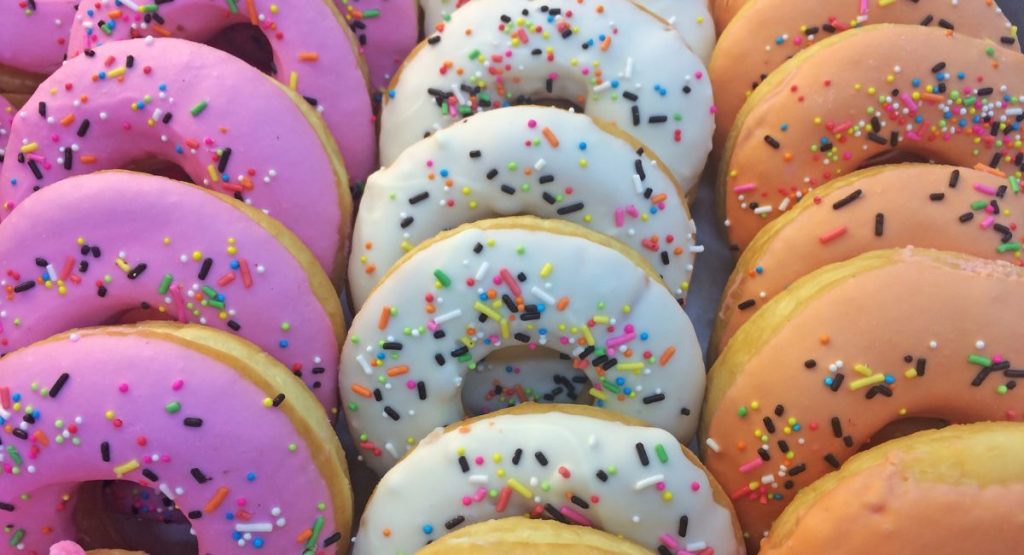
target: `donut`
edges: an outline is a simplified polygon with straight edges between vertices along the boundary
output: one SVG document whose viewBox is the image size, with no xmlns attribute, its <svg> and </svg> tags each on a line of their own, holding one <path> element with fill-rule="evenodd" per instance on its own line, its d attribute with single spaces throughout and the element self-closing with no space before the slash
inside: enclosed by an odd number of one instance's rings
<svg viewBox="0 0 1024 555">
<path fill-rule="evenodd" d="M 593 404 L 593 398 L 588 392 L 590 381 L 583 372 L 573 367 L 569 355 L 545 350 L 533 350 L 521 348 L 511 348 L 495 352 L 477 364 L 475 369 L 464 377 L 462 384 L 462 401 L 466 414 L 473 416 L 484 414 L 526 402 Z"/>
<path fill-rule="evenodd" d="M 20 551 L 44 553 L 53 541 L 75 536 L 71 510 L 62 510 L 64 495 L 57 486 L 72 487 L 87 480 L 116 479 L 148 485 L 171 497 L 189 519 L 201 553 L 240 552 L 244 547 L 261 547 L 271 553 L 344 553 L 351 523 L 352 498 L 343 451 L 314 397 L 284 367 L 253 345 L 227 333 L 207 328 L 159 322 L 134 326 L 87 329 L 59 335 L 6 356 L 0 363 L 5 452 L 5 479 L 0 491 L 4 509 L 5 541 Z"/>
<path fill-rule="evenodd" d="M 337 408 L 336 373 L 339 345 L 344 333 L 340 304 L 330 282 L 298 239 L 275 221 L 252 208 L 199 188 L 150 175 L 107 171 L 70 178 L 32 196 L 0 225 L 0 288 L 0 355 L 76 326 L 104 324 L 113 320 L 171 319 L 198 323 L 235 333 L 256 344 L 301 377 L 332 415 Z"/>
<path fill-rule="evenodd" d="M 987 172 L 943 165 L 899 164 L 858 171 L 824 185 L 765 227 L 743 253 L 726 286 L 711 345 L 713 351 L 720 352 L 739 327 L 767 303 L 798 279 L 822 266 L 848 259 L 870 250 L 911 245 L 957 252 L 1021 264 L 1021 249 L 1017 229 L 1024 224 L 1024 200 L 1019 196 L 1020 184 L 1018 177 L 998 177 Z"/>
<path fill-rule="evenodd" d="M 708 0 L 641 0 L 640 4 L 668 22 L 681 33 L 691 51 L 695 53 L 705 65 L 709 62 L 715 44 L 715 30 L 708 6 Z M 441 30 L 449 19 L 451 12 L 465 4 L 469 0 L 420 0 L 423 12 L 423 35 L 429 35 L 436 29 Z"/>
<path fill-rule="evenodd" d="M 372 86 L 375 91 L 384 91 L 406 56 L 417 44 L 419 36 L 419 7 L 416 0 L 334 0 L 356 36 L 360 52 L 364 56 L 369 72 Z"/>
<path fill-rule="evenodd" d="M 1016 173 L 1024 159 L 1018 137 L 1023 104 L 1017 95 L 1024 90 L 1024 56 L 987 41 L 953 34 L 941 28 L 879 24 L 837 35 L 803 51 L 777 69 L 755 90 L 736 119 L 719 169 L 718 200 L 725 216 L 730 243 L 743 250 L 759 229 L 788 208 L 811 189 L 866 165 L 875 157 L 905 154 L 961 166 L 986 168 L 998 173 Z"/>
<path fill-rule="evenodd" d="M 511 555 L 650 555 L 650 551 L 632 542 L 591 527 L 571 525 L 552 520 L 532 519 L 524 517 L 510 517 L 497 520 L 491 520 L 460 528 L 416 552 L 420 555 L 473 555 L 481 553 L 499 553 Z"/>
<path fill-rule="evenodd" d="M 633 251 L 601 235 L 564 221 L 519 217 L 468 223 L 420 244 L 395 265 L 354 318 L 341 357 L 339 384 L 348 426 L 367 464 L 381 474 L 433 429 L 463 418 L 461 387 L 467 373 L 494 351 L 515 346 L 548 349 L 574 357 L 572 364 L 583 371 L 591 383 L 587 389 L 597 405 L 649 421 L 687 442 L 695 431 L 705 380 L 701 351 L 691 322 L 645 261 Z"/>
<path fill-rule="evenodd" d="M 668 23 L 628 0 L 474 0 L 453 13 L 443 30 L 432 34 L 410 54 L 394 79 L 382 109 L 380 147 L 382 165 L 391 165 L 403 150 L 420 139 L 475 112 L 506 106 L 555 100 L 573 105 L 590 116 L 615 124 L 630 133 L 659 156 L 686 191 L 696 183 L 710 150 L 714 124 L 712 89 L 703 64 Z"/>
<path fill-rule="evenodd" d="M 338 145 L 350 177 L 356 181 L 362 181 L 376 168 L 376 149 L 375 126 L 366 68 L 357 51 L 356 40 L 341 14 L 330 0 L 306 1 L 297 6 L 272 0 L 253 0 L 226 2 L 219 0 L 180 0 L 155 4 L 152 10 L 135 10 L 120 0 L 93 0 L 80 3 L 70 31 L 68 53 L 73 57 L 104 44 L 143 36 L 172 37 L 202 42 L 231 26 L 241 24 L 253 26 L 265 35 L 271 49 L 273 77 L 299 94 L 320 113 Z M 266 113 L 261 104 L 246 99 L 246 106 L 259 107 L 259 113 Z"/>
<path fill-rule="evenodd" d="M 732 20 L 744 6 L 750 2 L 750 0 L 710 0 L 712 7 L 712 12 L 718 36 L 722 36 Z M 791 9 L 796 6 L 789 5 L 786 9 Z"/>
<path fill-rule="evenodd" d="M 754 315 L 734 336 L 712 368 L 701 423 L 703 459 L 735 504 L 751 552 L 775 520 L 799 491 L 852 456 L 862 444 L 884 434 L 887 424 L 921 416 L 956 423 L 992 420 L 1021 420 L 1020 405 L 1015 388 L 1024 349 L 1017 330 L 1004 316 L 1024 309 L 1024 270 L 1010 264 L 941 251 L 907 248 L 875 251 L 821 269 L 797 281 Z"/>
<path fill-rule="evenodd" d="M 496 518 L 525 515 L 596 528 L 653 550 L 663 547 L 673 553 L 732 555 L 744 552 L 731 506 L 721 489 L 696 458 L 668 432 L 624 416 L 579 405 L 538 405 L 529 403 L 436 430 L 380 480 L 363 513 L 353 555 L 411 553 L 426 544 L 469 525 Z"/>
<path fill-rule="evenodd" d="M 1015 553 L 1024 539 L 1015 517 L 1006 521 L 990 517 L 1023 502 L 1021 466 L 1024 461 L 1024 427 L 1017 423 L 989 422 L 955 426 L 923 432 L 888 442 L 852 457 L 838 470 L 827 475 L 802 491 L 776 522 L 770 535 L 762 543 L 761 554 L 772 555 L 824 552 L 840 555 L 884 551 L 898 546 L 899 553 L 910 555 L 961 552 L 972 549 L 987 553 Z M 843 523 L 858 522 L 857 534 L 844 533 Z M 964 511 L 964 500 L 971 505 Z"/>
<path fill-rule="evenodd" d="M 46 76 L 59 68 L 64 58 L 69 30 L 75 12 L 76 0 L 8 0 L 0 3 L 0 23 L 2 27 L 0 34 L 0 92 L 31 93 Z"/>
<path fill-rule="evenodd" d="M 310 106 L 299 96 L 234 57 L 204 45 L 177 39 L 164 38 L 135 41 L 116 41 L 97 48 L 94 55 L 74 57 L 42 84 L 16 118 L 9 136 L 10 148 L 20 149 L 0 169 L 0 212 L 6 216 L 34 191 L 69 176 L 100 170 L 124 167 L 141 158 L 153 156 L 181 167 L 196 183 L 242 200 L 269 213 L 298 235 L 330 275 L 343 277 L 351 206 L 344 167 L 330 137 Z M 261 107 L 258 115 L 239 108 L 241 90 L 246 104 Z"/>
<path fill-rule="evenodd" d="M 921 24 L 955 30 L 958 34 L 989 39 L 1008 48 L 1018 49 L 1014 28 L 998 6 L 990 0 L 922 0 L 911 2 L 891 2 L 884 4 L 843 0 L 819 0 L 795 3 L 788 0 L 759 0 L 749 3 L 732 21 L 728 29 L 721 34 L 708 67 L 715 95 L 716 114 L 715 149 L 721 149 L 744 102 L 769 74 L 797 52 L 822 40 L 850 29 L 881 23 Z"/>
<path fill-rule="evenodd" d="M 5 157 L 7 140 L 11 125 L 13 121 L 16 110 L 14 106 L 4 96 L 0 96 L 0 166 L 1 168 Z"/>
<path fill-rule="evenodd" d="M 52 545 L 49 550 L 49 555 L 146 555 L 141 552 L 116 549 L 108 549 L 84 550 L 81 546 L 74 542 L 66 540 Z"/>
<path fill-rule="evenodd" d="M 695 229 L 684 194 L 660 160 L 637 141 L 616 128 L 595 122 L 586 116 L 548 107 L 521 106 L 474 115 L 410 146 L 391 165 L 373 174 L 367 183 L 354 231 L 348 281 L 354 305 L 360 307 L 385 273 L 407 251 L 441 231 L 481 218 L 522 214 L 569 220 L 620 240 L 642 254 L 657 269 L 677 298 L 685 299 L 696 253 L 704 249 L 695 242 Z"/>
</svg>

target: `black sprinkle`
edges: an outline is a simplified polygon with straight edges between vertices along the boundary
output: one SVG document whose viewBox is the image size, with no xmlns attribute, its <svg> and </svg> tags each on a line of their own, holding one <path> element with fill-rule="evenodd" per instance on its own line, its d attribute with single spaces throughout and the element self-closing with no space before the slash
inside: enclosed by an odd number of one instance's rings
<svg viewBox="0 0 1024 555">
<path fill-rule="evenodd" d="M 845 374 L 837 373 L 834 377 L 830 388 L 832 392 L 837 392 L 840 388 L 845 378 Z"/>
<path fill-rule="evenodd" d="M 661 393 L 656 394 L 647 396 L 643 398 L 643 404 L 651 404 L 657 402 L 663 401 L 665 399 L 665 395 Z"/>
<path fill-rule="evenodd" d="M 770 417 L 767 416 L 763 418 L 763 422 L 768 433 L 774 433 L 776 430 L 774 423 Z"/>
<path fill-rule="evenodd" d="M 384 407 L 384 411 L 392 420 L 397 421 L 401 419 L 399 413 L 389 406 Z"/>
<path fill-rule="evenodd" d="M 688 516 L 684 515 L 680 517 L 677 533 L 681 537 L 685 537 L 687 533 L 688 523 Z"/>
<path fill-rule="evenodd" d="M 142 470 L 142 475 L 152 482 L 158 482 L 159 478 L 157 474 L 147 468 Z"/>
<path fill-rule="evenodd" d="M 284 402 L 286 398 L 285 394 L 281 393 L 277 394 L 272 401 L 272 406 L 274 407 L 278 407 Z"/>
<path fill-rule="evenodd" d="M 840 464 L 838 460 L 833 454 L 829 453 L 823 459 L 830 464 L 834 468 L 839 468 Z"/>
<path fill-rule="evenodd" d="M 100 444 L 101 459 L 105 462 L 110 462 L 110 446 L 108 442 L 105 441 Z"/>
<path fill-rule="evenodd" d="M 419 381 L 417 384 L 417 389 L 418 395 L 420 400 L 427 400 L 427 394 L 425 382 Z"/>
<path fill-rule="evenodd" d="M 831 418 L 831 423 L 833 434 L 837 439 L 843 436 L 841 421 L 837 416 Z"/>
<path fill-rule="evenodd" d="M 441 41 L 441 36 L 436 34 L 435 34 L 426 39 L 426 42 L 431 45 L 435 45 Z"/>
<path fill-rule="evenodd" d="M 738 305 L 739 310 L 746 310 L 756 305 L 756 299 L 747 299 Z"/>
<path fill-rule="evenodd" d="M 578 211 L 583 209 L 584 205 L 580 202 L 569 205 L 560 207 L 555 211 L 559 215 L 564 215 Z"/>
<path fill-rule="evenodd" d="M 90 127 L 90 120 L 84 119 L 81 123 L 77 131 L 77 137 L 85 137 Z"/>
<path fill-rule="evenodd" d="M 598 470 L 595 476 L 603 482 L 607 482 L 608 478 L 608 477 L 607 473 L 603 470 Z"/>
<path fill-rule="evenodd" d="M 540 451 L 535 452 L 535 457 L 538 462 L 541 466 L 547 466 L 548 464 L 548 460 L 545 455 Z"/>
<path fill-rule="evenodd" d="M 15 510 L 15 506 L 12 504 L 1 502 L 0 503 L 0 510 L 9 512 L 13 512 Z"/>
<path fill-rule="evenodd" d="M 459 515 L 449 520 L 445 523 L 445 527 L 447 530 L 451 530 L 456 527 L 463 523 L 465 520 L 464 516 Z"/>
<path fill-rule="evenodd" d="M 885 217 L 883 213 L 877 213 L 875 217 L 875 223 L 874 232 L 875 236 L 880 237 L 884 234 L 884 227 Z"/>
<path fill-rule="evenodd" d="M 805 368 L 810 369 L 814 369 L 817 365 L 816 361 L 813 359 L 806 359 L 804 363 Z"/>
<path fill-rule="evenodd" d="M 939 19 L 938 25 L 943 28 L 950 30 L 954 30 L 954 25 L 950 22 L 944 19 Z"/>
<path fill-rule="evenodd" d="M 916 363 L 916 367 L 915 367 L 918 377 L 925 375 L 926 365 L 926 359 L 922 358 L 918 358 Z"/>
<path fill-rule="evenodd" d="M 883 137 L 875 133 L 871 132 L 867 136 L 869 140 L 877 144 L 886 145 L 888 141 Z"/>
<path fill-rule="evenodd" d="M 33 281 L 27 281 L 21 283 L 14 287 L 14 293 L 21 293 L 29 290 L 35 287 L 36 283 Z"/>
<path fill-rule="evenodd" d="M 46 103 L 41 101 L 38 105 L 38 111 L 40 116 L 44 118 L 47 116 L 47 105 Z"/>
<path fill-rule="evenodd" d="M 229 320 L 227 323 L 227 326 L 234 331 L 238 332 L 241 328 L 241 327 L 239 323 L 233 320 Z"/>
<path fill-rule="evenodd" d="M 336 543 L 340 541 L 342 537 L 340 532 L 336 532 L 325 538 L 322 544 L 325 548 Z"/>
<path fill-rule="evenodd" d="M 944 62 L 939 62 L 932 67 L 931 70 L 932 73 L 936 73 L 940 72 L 946 68 L 946 63 Z"/>
<path fill-rule="evenodd" d="M 781 145 L 780 145 L 779 141 L 770 135 L 764 135 L 764 141 L 770 146 L 774 149 L 779 149 Z"/>
<path fill-rule="evenodd" d="M 960 223 L 966 223 L 974 219 L 974 214 L 971 212 L 967 212 L 958 217 Z"/>
<path fill-rule="evenodd" d="M 64 387 L 70 377 L 68 373 L 62 373 L 51 387 L 48 392 L 49 398 L 56 398 Z"/>
<path fill-rule="evenodd" d="M 404 229 L 408 227 L 414 222 L 414 218 L 412 216 L 408 216 L 404 218 L 403 218 L 400 223 L 400 227 Z"/>
<path fill-rule="evenodd" d="M 127 275 L 128 279 L 133 280 L 137 279 L 147 269 L 147 265 L 144 263 L 140 263 L 135 267 L 130 270 Z"/>
<path fill-rule="evenodd" d="M 186 427 L 196 427 L 194 428 L 202 427 L 203 423 L 203 419 L 195 417 L 186 417 L 183 422 Z"/>
<path fill-rule="evenodd" d="M 458 458 L 458 462 L 463 473 L 468 473 L 470 469 L 469 464 L 465 456 L 461 456 Z"/>
<path fill-rule="evenodd" d="M 574 504 L 584 509 L 589 509 L 590 505 L 587 501 L 575 495 L 570 496 L 570 501 Z"/>
<path fill-rule="evenodd" d="M 933 193 L 929 195 L 929 199 L 934 202 L 935 201 L 940 201 L 944 200 L 946 194 L 942 193 Z"/>
<path fill-rule="evenodd" d="M 632 117 L 632 122 L 634 126 L 640 126 L 640 115 L 638 106 L 635 105 L 631 107 Z"/>
<path fill-rule="evenodd" d="M 656 115 L 648 117 L 648 123 L 652 124 L 657 123 L 664 123 L 668 119 L 666 115 Z"/>
<path fill-rule="evenodd" d="M 635 446 L 638 457 L 640 461 L 643 466 L 648 466 L 650 461 L 647 453 L 643 443 L 639 442 L 635 444 Z"/>
<path fill-rule="evenodd" d="M 633 102 L 637 101 L 638 100 L 638 96 L 634 93 L 630 91 L 627 91 L 622 93 L 622 97 Z"/>
<path fill-rule="evenodd" d="M 427 199 L 429 196 L 429 192 L 424 191 L 414 196 L 409 199 L 409 204 L 414 205 L 422 201 Z"/>
<path fill-rule="evenodd" d="M 518 465 L 521 459 L 523 452 L 522 448 L 517 448 L 512 459 L 513 466 L 514 465 Z"/>
<path fill-rule="evenodd" d="M 218 164 L 218 172 L 223 173 L 225 172 L 230 159 L 233 150 L 229 147 L 223 150 L 219 159 Z"/>
<path fill-rule="evenodd" d="M 478 158 L 482 155 L 480 150 L 473 150 L 469 152 L 469 157 L 472 158 Z"/>
<path fill-rule="evenodd" d="M 796 476 L 805 471 L 806 469 L 806 465 L 802 463 L 789 469 L 787 473 L 790 476 Z"/>
<path fill-rule="evenodd" d="M 43 177 L 43 175 L 35 160 L 28 160 L 28 165 L 33 174 L 37 180 L 41 180 Z"/>
<path fill-rule="evenodd" d="M 634 165 L 635 172 L 639 177 L 641 181 L 645 181 L 646 175 L 643 165 L 642 160 L 638 158 L 635 160 Z"/>
<path fill-rule="evenodd" d="M 832 206 L 834 210 L 839 210 L 843 208 L 857 200 L 863 195 L 863 191 L 861 189 L 857 189 L 843 198 L 835 202 Z"/>
<path fill-rule="evenodd" d="M 384 342 L 381 346 L 382 349 L 387 350 L 402 350 L 403 346 L 402 343 L 396 342 Z"/>
</svg>

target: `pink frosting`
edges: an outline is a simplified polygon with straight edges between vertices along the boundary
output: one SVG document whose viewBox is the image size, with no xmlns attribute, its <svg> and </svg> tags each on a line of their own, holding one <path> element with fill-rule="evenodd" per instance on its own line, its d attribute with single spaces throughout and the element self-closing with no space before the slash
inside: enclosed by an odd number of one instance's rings
<svg viewBox="0 0 1024 555">
<path fill-rule="evenodd" d="M 0 96 L 0 166 L 2 168 L 8 136 L 15 112 L 15 108 L 2 96 Z"/>
<path fill-rule="evenodd" d="M 155 156 L 177 164 L 196 182 L 228 195 L 239 195 L 284 223 L 303 240 L 330 274 L 335 270 L 335 256 L 346 247 L 349 216 L 347 203 L 343 207 L 339 179 L 329 153 L 312 126 L 281 87 L 238 59 L 201 44 L 175 39 L 112 42 L 96 49 L 94 56 L 79 56 L 69 61 L 43 83 L 16 118 L 10 134 L 10 143 L 24 153 L 24 164 L 14 151 L 0 171 L 0 212 L 5 215 L 38 188 L 72 175 L 124 166 L 145 156 Z M 259 111 L 239 109 L 259 105 Z"/>
<path fill-rule="evenodd" d="M 347 168 L 353 179 L 363 181 L 376 167 L 376 138 L 369 90 L 352 37 L 328 0 L 320 0 L 297 3 L 271 0 L 238 0 L 232 3 L 221 0 L 178 0 L 158 5 L 153 13 L 159 16 L 163 23 L 147 23 L 143 14 L 110 0 L 81 2 L 69 36 L 69 56 L 77 56 L 86 48 L 94 48 L 105 43 L 141 36 L 171 36 L 194 41 L 207 40 L 226 27 L 234 24 L 256 22 L 272 46 L 278 80 L 287 86 L 296 77 L 295 90 L 309 99 L 314 99 L 342 152 Z M 244 106 L 262 107 L 256 100 L 246 99 Z"/>
<path fill-rule="evenodd" d="M 48 74 L 59 68 L 64 57 L 69 29 L 73 20 L 77 0 L 35 0 L 31 3 L 27 0 L 5 0 L 0 3 L 0 65 L 35 74 Z M 36 7 L 33 11 L 31 4 Z"/>
<path fill-rule="evenodd" d="M 86 553 L 82 547 L 76 543 L 71 541 L 62 541 L 50 546 L 49 555 L 84 555 Z"/>
<path fill-rule="evenodd" d="M 0 226 L 0 353 L 7 353 L 65 330 L 115 321 L 127 314 L 135 319 L 170 319 L 199 323 L 238 333 L 298 373 L 332 415 L 337 406 L 338 339 L 328 313 L 313 294 L 308 276 L 298 261 L 272 234 L 232 205 L 196 188 L 158 177 L 127 172 L 103 172 L 67 179 L 32 196 Z"/>
<path fill-rule="evenodd" d="M 3 524 L 11 530 L 3 539 L 26 553 L 45 553 L 52 542 L 74 532 L 71 513 L 60 496 L 73 493 L 75 484 L 90 480 L 123 479 L 166 491 L 190 519 L 201 553 L 235 553 L 261 546 L 266 553 L 300 553 L 304 546 L 295 539 L 307 529 L 317 530 L 312 545 L 328 554 L 347 548 L 335 528 L 337 524 L 330 486 L 317 469 L 316 459 L 331 456 L 323 446 L 306 443 L 284 411 L 263 406 L 268 392 L 238 375 L 238 370 L 194 349 L 162 338 L 135 334 L 88 333 L 32 346 L 4 358 L 0 365 L 0 415 L 13 427 L 1 431 L 5 452 L 0 479 Z M 34 418 L 26 421 L 28 406 Z"/>
<path fill-rule="evenodd" d="M 386 89 L 395 73 L 405 58 L 418 42 L 419 32 L 419 3 L 414 0 L 333 0 L 345 17 L 358 39 L 360 51 L 364 56 L 370 72 L 371 82 L 375 90 Z"/>
</svg>

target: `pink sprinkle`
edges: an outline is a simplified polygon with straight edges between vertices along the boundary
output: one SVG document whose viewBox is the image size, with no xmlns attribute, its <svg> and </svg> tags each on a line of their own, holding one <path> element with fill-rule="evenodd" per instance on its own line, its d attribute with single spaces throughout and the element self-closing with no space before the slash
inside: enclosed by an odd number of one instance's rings
<svg viewBox="0 0 1024 555">
<path fill-rule="evenodd" d="M 438 325 L 435 320 L 430 320 L 427 324 L 428 329 L 433 332 L 437 330 L 439 326 Z"/>
<path fill-rule="evenodd" d="M 472 500 L 469 496 L 465 496 L 462 498 L 462 502 L 464 506 L 468 506 L 472 504 Z"/>
<path fill-rule="evenodd" d="M 564 516 L 580 525 L 587 526 L 592 526 L 591 521 L 582 515 L 578 513 L 569 507 L 564 506 L 559 510 Z"/>
<path fill-rule="evenodd" d="M 637 208 L 633 205 L 629 205 L 626 209 L 626 212 L 630 217 L 635 218 L 639 216 L 639 212 Z"/>
<path fill-rule="evenodd" d="M 615 209 L 614 214 L 614 221 L 616 227 L 622 227 L 624 224 L 624 209 L 620 207 Z"/>
<path fill-rule="evenodd" d="M 666 484 L 663 482 L 658 482 L 656 485 L 656 490 L 659 491 L 664 491 L 666 488 Z"/>
<path fill-rule="evenodd" d="M 868 11 L 868 0 L 860 0 L 860 8 L 859 13 L 862 15 L 867 15 Z"/>
<path fill-rule="evenodd" d="M 535 128 L 537 124 L 537 123 L 534 119 L 530 119 L 529 121 L 528 119 L 528 127 L 531 128 Z"/>
<path fill-rule="evenodd" d="M 840 124 L 834 128 L 833 133 L 842 133 L 848 129 L 852 126 L 852 122 L 847 121 Z"/>
<path fill-rule="evenodd" d="M 755 183 L 746 183 L 746 184 L 735 186 L 733 189 L 735 193 L 743 193 L 751 191 L 757 188 Z"/>
<path fill-rule="evenodd" d="M 698 71 L 696 72 L 695 73 L 695 78 L 698 79 L 698 80 L 703 78 L 703 74 L 704 75 L 702 71 Z"/>
<path fill-rule="evenodd" d="M 659 540 L 666 546 L 672 549 L 676 549 L 679 547 L 679 543 L 672 537 L 667 534 L 662 534 L 664 535 L 659 536 Z"/>
<path fill-rule="evenodd" d="M 712 114 L 716 114 L 717 112 L 717 106 L 713 105 L 712 105 L 709 110 L 710 113 Z"/>
<path fill-rule="evenodd" d="M 916 141 L 921 141 L 922 137 L 915 131 L 909 131 L 905 136 L 909 139 Z"/>
<path fill-rule="evenodd" d="M 484 458 L 481 456 L 477 456 L 474 460 L 477 465 L 483 465 L 484 463 Z"/>
<path fill-rule="evenodd" d="M 129 387 L 127 383 L 123 383 L 119 384 L 118 389 L 121 393 L 126 393 L 129 389 Z"/>
<path fill-rule="evenodd" d="M 606 341 L 606 346 L 610 349 L 614 349 L 621 345 L 633 340 L 636 337 L 634 333 L 627 333 L 610 338 Z"/>
<path fill-rule="evenodd" d="M 635 328 L 632 324 L 627 324 L 624 328 L 625 332 L 629 333 L 633 333 Z M 670 238 L 668 242 L 671 242 Z"/>
<path fill-rule="evenodd" d="M 180 379 L 176 379 L 172 384 L 172 390 L 176 391 L 180 390 L 183 386 L 184 385 L 184 381 Z"/>
<path fill-rule="evenodd" d="M 246 499 L 243 497 L 241 497 L 236 499 L 236 504 L 239 506 L 245 506 L 246 504 Z"/>
<path fill-rule="evenodd" d="M 695 492 L 700 490 L 701 488 L 700 484 L 696 481 L 695 481 L 691 483 L 691 490 Z M 758 461 L 763 462 L 759 457 Z"/>
<path fill-rule="evenodd" d="M 415 389 L 416 387 L 416 383 L 415 381 L 410 379 L 406 383 L 407 389 Z"/>
<path fill-rule="evenodd" d="M 994 196 L 997 194 L 997 190 L 989 186 L 985 185 L 981 183 L 974 184 L 974 189 L 982 193 L 987 195 Z"/>
<path fill-rule="evenodd" d="M 904 101 L 905 105 L 909 108 L 911 112 L 915 112 L 918 110 L 918 106 L 910 94 L 906 92 L 901 92 L 900 98 Z"/>
<path fill-rule="evenodd" d="M 59 135 L 55 133 L 51 135 L 51 141 L 55 143 L 59 142 Z"/>
<path fill-rule="evenodd" d="M 994 223 L 995 217 L 990 215 L 984 220 L 979 224 L 982 229 L 989 229 Z"/>
</svg>

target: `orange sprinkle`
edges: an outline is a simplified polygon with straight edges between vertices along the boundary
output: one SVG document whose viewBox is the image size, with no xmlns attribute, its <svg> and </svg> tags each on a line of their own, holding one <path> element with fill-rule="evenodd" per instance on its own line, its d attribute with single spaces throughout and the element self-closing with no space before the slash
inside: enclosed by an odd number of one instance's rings
<svg viewBox="0 0 1024 555">
<path fill-rule="evenodd" d="M 353 384 L 350 389 L 355 393 L 366 398 L 372 397 L 372 392 L 367 388 L 361 385 L 357 384 Z"/>
<path fill-rule="evenodd" d="M 217 284 L 222 287 L 227 285 L 232 282 L 236 279 L 234 272 L 229 272 L 224 275 L 218 279 Z"/>
<path fill-rule="evenodd" d="M 568 307 L 569 303 L 569 297 L 562 297 L 557 301 L 556 307 L 559 311 L 563 311 Z"/>
<path fill-rule="evenodd" d="M 388 369 L 386 372 L 389 377 L 393 377 L 402 375 L 408 373 L 409 369 L 408 365 L 400 365 Z"/>
<path fill-rule="evenodd" d="M 217 489 L 215 493 L 205 505 L 204 504 L 203 511 L 205 513 L 210 513 L 217 509 L 226 498 L 230 490 L 226 487 L 222 486 Z"/>
<path fill-rule="evenodd" d="M 559 141 L 556 135 L 552 132 L 550 128 L 545 127 L 541 130 L 544 137 L 551 146 L 557 148 L 559 145 Z"/>
<path fill-rule="evenodd" d="M 375 272 L 376 268 L 375 264 L 370 264 L 366 265 L 365 270 L 364 270 L 366 274 L 371 274 Z"/>
<path fill-rule="evenodd" d="M 32 436 L 35 441 L 45 447 L 49 445 L 49 440 L 45 433 L 41 430 L 36 430 Z"/>
<path fill-rule="evenodd" d="M 121 10 L 117 9 L 108 12 L 108 18 L 113 19 L 118 19 L 120 18 L 122 14 Z"/>
<path fill-rule="evenodd" d="M 826 244 L 844 235 L 848 231 L 848 227 L 846 225 L 842 225 L 838 227 L 818 237 L 821 244 Z"/>
<path fill-rule="evenodd" d="M 459 433 L 466 434 L 470 432 L 472 428 L 468 425 L 463 425 L 458 428 Z"/>
<path fill-rule="evenodd" d="M 150 28 L 157 32 L 160 35 L 164 37 L 170 37 L 171 35 L 170 31 L 158 24 L 152 23 L 154 24 L 150 24 Z"/>
<path fill-rule="evenodd" d="M 300 61 L 319 61 L 319 54 L 316 52 L 300 52 L 298 57 Z"/>
<path fill-rule="evenodd" d="M 251 25 L 255 26 L 259 26 L 258 18 L 258 14 L 253 0 L 246 0 L 247 9 L 248 11 Z"/>
<path fill-rule="evenodd" d="M 90 164 L 95 163 L 97 159 L 96 156 L 92 155 L 81 155 L 80 157 L 80 161 L 85 164 Z"/>
<path fill-rule="evenodd" d="M 238 259 L 239 265 L 239 269 L 242 277 L 242 281 L 245 288 L 250 288 L 253 284 L 252 278 L 247 260 L 242 258 Z"/>
<path fill-rule="evenodd" d="M 75 115 L 70 113 L 60 119 L 60 124 L 65 127 L 71 125 L 75 120 Z"/>
<path fill-rule="evenodd" d="M 611 35 L 607 35 L 605 39 L 602 42 L 600 46 L 601 51 L 607 51 L 611 44 Z"/>
<path fill-rule="evenodd" d="M 982 163 L 977 163 L 974 167 L 975 170 L 981 171 L 1000 178 L 1005 178 L 1006 174 L 999 170 L 991 167 Z"/>
<path fill-rule="evenodd" d="M 664 367 L 670 360 L 674 355 L 676 351 L 673 346 L 669 346 L 664 351 L 659 359 L 659 364 Z"/>
<path fill-rule="evenodd" d="M 390 307 L 385 305 L 382 309 L 378 321 L 378 329 L 383 331 L 387 327 L 390 317 L 391 311 Z"/>
<path fill-rule="evenodd" d="M 659 204 L 663 202 L 667 199 L 667 194 L 663 193 L 661 193 L 654 195 L 651 199 L 651 203 L 657 205 L 655 204 Z"/>
<path fill-rule="evenodd" d="M 829 344 L 830 340 L 830 336 L 826 334 L 822 334 L 824 335 L 819 336 L 819 341 L 822 345 L 826 345 Z"/>
<path fill-rule="evenodd" d="M 921 93 L 920 97 L 923 101 L 931 103 L 940 103 L 945 100 L 944 96 L 932 93 Z"/>
<path fill-rule="evenodd" d="M 305 543 L 312 535 L 312 529 L 308 528 L 300 532 L 296 537 L 296 543 Z"/>
</svg>

